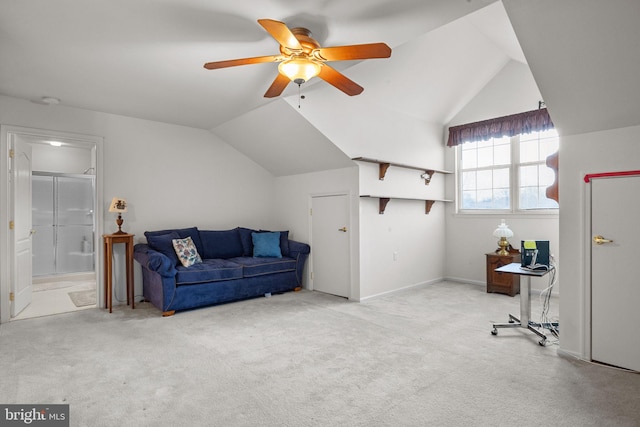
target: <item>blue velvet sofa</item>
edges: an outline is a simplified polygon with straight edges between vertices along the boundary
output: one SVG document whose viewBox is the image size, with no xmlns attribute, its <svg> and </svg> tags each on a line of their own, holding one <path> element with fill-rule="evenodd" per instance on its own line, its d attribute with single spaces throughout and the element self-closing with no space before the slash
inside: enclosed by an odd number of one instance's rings
<svg viewBox="0 0 640 427">
<path fill-rule="evenodd" d="M 171 316 L 177 311 L 251 298 L 269 294 L 301 289 L 303 269 L 310 250 L 309 245 L 288 239 L 288 231 L 268 232 L 240 227 L 230 230 L 214 231 L 189 228 L 144 232 L 148 242 L 134 245 L 134 259 L 142 265 L 143 288 L 144 298 L 160 310 L 164 316 Z M 176 253 L 173 244 L 174 239 L 185 239 L 190 237 L 202 261 L 185 268 Z"/>
</svg>

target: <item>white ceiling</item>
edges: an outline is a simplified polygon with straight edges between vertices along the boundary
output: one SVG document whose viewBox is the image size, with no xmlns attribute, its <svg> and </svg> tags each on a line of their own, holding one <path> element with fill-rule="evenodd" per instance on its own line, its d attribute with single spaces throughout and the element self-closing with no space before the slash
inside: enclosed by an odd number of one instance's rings
<svg viewBox="0 0 640 427">
<path fill-rule="evenodd" d="M 510 61 L 528 63 L 560 133 L 575 133 L 640 124 L 640 49 L 636 48 L 640 39 L 640 1 L 634 0 L 534 0 L 358 0 L 245 0 L 230 2 L 203 0 L 22 0 L 0 0 L 0 94 L 37 101 L 46 96 L 61 98 L 63 105 L 211 130 L 278 176 L 299 170 L 274 153 L 248 142 L 279 137 L 278 153 L 298 153 L 300 170 L 317 170 L 324 166 L 319 158 L 340 166 L 346 156 L 310 123 L 293 123 L 306 119 L 295 112 L 298 91 L 291 83 L 279 100 L 262 98 L 277 73 L 277 64 L 268 63 L 210 71 L 203 68 L 205 62 L 278 53 L 278 45 L 255 20 L 266 17 L 309 28 L 324 47 L 384 41 L 394 49 L 391 58 L 352 62 L 330 63 L 366 89 L 356 100 L 340 93 L 329 96 L 351 111 L 347 104 L 376 105 L 425 122 L 446 124 Z M 292 151 L 297 138 L 284 138 L 275 130 L 303 129 L 315 150 Z M 307 103 L 312 103 L 315 95 L 338 90 L 315 78 L 301 87 Z M 336 104 L 323 106 L 330 115 Z"/>
<path fill-rule="evenodd" d="M 456 51 L 483 31 L 499 43 L 495 48 L 513 49 L 517 44 L 501 7 L 494 8 L 499 18 L 493 20 L 490 13 L 483 14 L 489 21 L 471 20 L 471 26 L 458 24 L 464 32 L 450 40 L 446 34 L 430 36 L 430 32 L 491 3 L 486 0 L 363 0 L 358 2 L 334 0 L 246 0 L 231 2 L 196 0 L 67 0 L 62 3 L 45 0 L 16 1 L 0 0 L 0 49 L 3 59 L 0 63 L 0 94 L 33 100 L 48 96 L 60 98 L 64 105 L 202 128 L 211 129 L 270 102 L 262 96 L 277 74 L 277 64 L 268 63 L 210 71 L 203 68 L 205 62 L 278 53 L 279 44 L 256 22 L 259 17 L 284 21 L 291 27 L 306 26 L 323 46 L 333 46 L 386 41 L 394 50 L 391 59 L 363 61 L 362 75 L 373 75 L 365 84 L 350 74 L 351 61 L 331 64 L 365 87 L 365 91 L 407 110 L 427 109 L 424 114 L 429 116 L 434 107 L 422 93 L 433 93 L 430 87 L 418 87 L 415 76 L 418 71 L 422 82 L 439 82 L 438 91 L 447 92 L 446 82 L 455 83 L 441 66 L 431 67 L 441 61 L 439 43 L 450 41 Z M 283 95 L 297 95 L 297 87 L 291 83 Z M 327 90 L 337 90 L 319 80 L 305 90 L 314 85 Z M 401 94 L 412 91 L 411 103 Z M 443 118 L 442 110 L 433 113 Z"/>
</svg>

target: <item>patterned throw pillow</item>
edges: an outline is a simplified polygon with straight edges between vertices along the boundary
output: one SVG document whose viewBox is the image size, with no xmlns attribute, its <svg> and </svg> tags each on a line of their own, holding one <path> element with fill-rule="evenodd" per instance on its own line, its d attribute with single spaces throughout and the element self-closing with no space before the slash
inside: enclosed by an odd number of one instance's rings
<svg viewBox="0 0 640 427">
<path fill-rule="evenodd" d="M 183 239 L 172 239 L 173 246 L 178 257 L 178 258 L 184 267 L 188 267 L 195 264 L 201 263 L 202 259 L 198 253 L 195 245 L 190 237 L 187 237 Z"/>
</svg>

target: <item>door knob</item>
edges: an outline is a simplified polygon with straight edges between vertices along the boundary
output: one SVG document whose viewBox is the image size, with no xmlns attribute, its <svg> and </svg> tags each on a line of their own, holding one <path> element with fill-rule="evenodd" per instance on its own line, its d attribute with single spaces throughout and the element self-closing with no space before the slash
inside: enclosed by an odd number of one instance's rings
<svg viewBox="0 0 640 427">
<path fill-rule="evenodd" d="M 607 243 L 612 243 L 613 241 L 614 240 L 606 239 L 601 235 L 597 235 L 593 237 L 593 241 L 595 244 L 600 245 Z"/>
<path fill-rule="evenodd" d="M 30 235 L 34 235 L 36 232 L 36 230 L 35 229 L 31 229 L 30 231 Z"/>
<path fill-rule="evenodd" d="M 342 227 L 342 228 L 337 229 L 342 232 L 347 232 L 347 228 L 346 227 Z"/>
</svg>

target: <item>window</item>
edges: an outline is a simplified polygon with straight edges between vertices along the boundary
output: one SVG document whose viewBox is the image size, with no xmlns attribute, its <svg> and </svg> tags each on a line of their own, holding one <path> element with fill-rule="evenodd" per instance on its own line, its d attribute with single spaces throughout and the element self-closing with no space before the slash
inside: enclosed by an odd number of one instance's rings
<svg viewBox="0 0 640 427">
<path fill-rule="evenodd" d="M 557 202 L 546 197 L 546 188 L 554 182 L 555 177 L 554 172 L 545 165 L 546 157 L 558 150 L 559 140 L 555 129 L 518 135 L 511 137 L 493 138 L 483 141 L 465 143 L 458 146 L 459 163 L 459 189 L 460 211 L 481 210 L 500 210 L 504 211 L 552 209 L 558 209 Z"/>
</svg>

